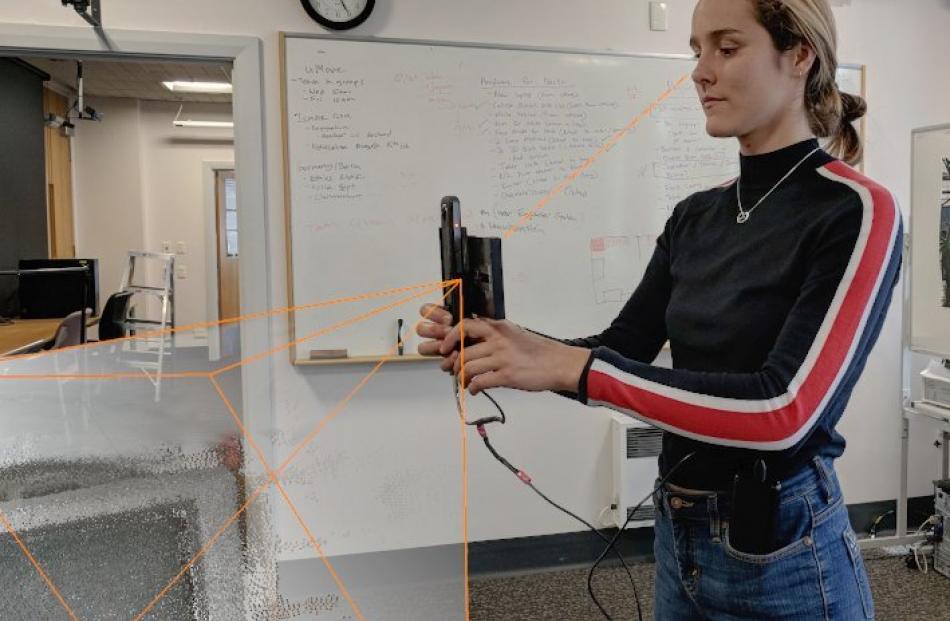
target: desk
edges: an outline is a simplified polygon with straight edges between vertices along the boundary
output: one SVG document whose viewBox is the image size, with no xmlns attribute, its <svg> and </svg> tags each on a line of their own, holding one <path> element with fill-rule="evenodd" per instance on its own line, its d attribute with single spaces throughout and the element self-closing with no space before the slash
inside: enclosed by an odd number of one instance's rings
<svg viewBox="0 0 950 621">
<path fill-rule="evenodd" d="M 900 488 L 896 506 L 896 535 L 876 538 L 859 540 L 859 546 L 863 549 L 897 545 L 911 545 L 924 539 L 925 535 L 918 533 L 908 533 L 907 518 L 909 451 L 909 426 L 911 422 L 919 422 L 935 426 L 942 432 L 943 456 L 941 472 L 941 478 L 945 479 L 950 477 L 950 410 L 917 401 L 903 408 L 902 416 L 901 439 Z"/>
<path fill-rule="evenodd" d="M 0 324 L 0 357 L 12 355 L 39 343 L 43 343 L 52 339 L 62 319 L 55 318 L 51 319 L 15 319 L 9 324 Z M 95 325 L 99 318 L 89 317 L 87 321 L 87 326 Z"/>
</svg>

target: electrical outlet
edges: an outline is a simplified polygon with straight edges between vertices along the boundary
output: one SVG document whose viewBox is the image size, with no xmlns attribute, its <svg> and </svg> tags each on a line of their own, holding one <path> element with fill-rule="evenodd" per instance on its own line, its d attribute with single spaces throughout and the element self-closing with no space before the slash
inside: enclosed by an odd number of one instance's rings
<svg viewBox="0 0 950 621">
<path fill-rule="evenodd" d="M 186 254 L 186 245 L 184 241 L 178 241 L 176 245 L 176 252 L 177 254 L 182 255 Z"/>
<path fill-rule="evenodd" d="M 650 2 L 650 29 L 653 31 L 664 31 L 668 30 L 668 8 L 666 2 Z"/>
<path fill-rule="evenodd" d="M 180 264 L 175 267 L 176 277 L 179 279 L 187 279 L 187 269 L 186 265 Z"/>
<path fill-rule="evenodd" d="M 171 252 L 172 242 L 167 240 L 166 240 L 162 242 L 162 251 L 166 253 L 170 253 Z"/>
</svg>

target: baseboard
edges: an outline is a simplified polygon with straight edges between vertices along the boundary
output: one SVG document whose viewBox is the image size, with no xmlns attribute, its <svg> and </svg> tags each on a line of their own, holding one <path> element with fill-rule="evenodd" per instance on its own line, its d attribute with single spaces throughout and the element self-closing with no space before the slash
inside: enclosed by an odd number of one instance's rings
<svg viewBox="0 0 950 621">
<path fill-rule="evenodd" d="M 469 547 L 469 576 L 506 574 L 511 573 L 530 573 L 593 563 L 604 549 L 605 543 L 589 530 L 587 531 L 508 539 L 470 542 Z M 626 561 L 652 560 L 653 527 L 642 528 L 628 529 L 618 542 L 618 548 Z M 620 565 L 615 555 L 603 561 L 604 566 Z M 616 534 L 617 528 L 601 530 L 610 539 Z"/>
<path fill-rule="evenodd" d="M 875 530 L 878 535 L 895 532 L 896 526 L 896 516 L 894 512 L 897 504 L 895 500 L 888 500 L 848 505 L 849 519 L 853 528 L 859 537 L 869 536 L 874 521 L 881 518 Z M 909 528 L 915 529 L 934 513 L 934 495 L 909 498 L 907 504 L 907 523 Z"/>
<path fill-rule="evenodd" d="M 471 577 L 518 573 L 531 573 L 592 564 L 603 551 L 606 544 L 589 530 L 579 532 L 523 537 L 470 542 L 468 546 L 468 570 Z M 616 544 L 626 562 L 653 560 L 653 527 L 628 529 Z M 601 564 L 606 567 L 621 565 L 615 555 L 609 555 Z M 610 539 L 617 534 L 617 528 L 606 528 L 600 531 Z"/>
<path fill-rule="evenodd" d="M 592 564 L 601 553 L 605 545 L 601 539 L 589 531 L 540 536 L 471 542 L 469 546 L 469 573 L 473 578 L 503 574 L 539 572 Z M 626 562 L 652 561 L 653 531 L 652 527 L 630 529 L 620 538 L 618 547 Z M 849 520 L 860 538 L 866 536 L 875 519 L 896 508 L 896 500 L 848 504 Z M 922 496 L 908 499 L 908 525 L 915 528 L 933 512 L 933 496 Z M 876 529 L 879 536 L 895 529 L 895 516 L 891 513 L 880 520 Z M 615 556 L 611 555 L 602 562 L 606 566 L 620 565 Z M 615 528 L 602 530 L 609 538 L 616 534 Z"/>
</svg>

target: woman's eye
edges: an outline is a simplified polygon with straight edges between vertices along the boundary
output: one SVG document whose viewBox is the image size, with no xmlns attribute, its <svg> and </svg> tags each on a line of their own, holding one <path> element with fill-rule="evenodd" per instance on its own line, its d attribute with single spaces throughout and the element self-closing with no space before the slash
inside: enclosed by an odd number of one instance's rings
<svg viewBox="0 0 950 621">
<path fill-rule="evenodd" d="M 736 48 L 720 48 L 720 53 L 724 56 L 730 56 L 734 54 L 736 50 Z"/>
</svg>

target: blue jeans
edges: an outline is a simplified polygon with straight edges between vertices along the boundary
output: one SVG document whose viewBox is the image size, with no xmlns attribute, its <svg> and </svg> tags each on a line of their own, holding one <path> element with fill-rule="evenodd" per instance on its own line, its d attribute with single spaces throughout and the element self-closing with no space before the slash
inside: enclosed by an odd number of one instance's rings
<svg viewBox="0 0 950 621">
<path fill-rule="evenodd" d="M 690 619 L 733 620 L 873 620 L 874 608 L 868 580 L 831 460 L 816 458 L 813 463 L 782 482 L 778 518 L 779 543 L 776 551 L 763 555 L 749 554 L 732 548 L 729 538 L 729 492 L 701 492 L 666 486 L 654 494 L 656 513 L 654 552 L 656 557 L 655 620 L 674 621 Z"/>
</svg>

